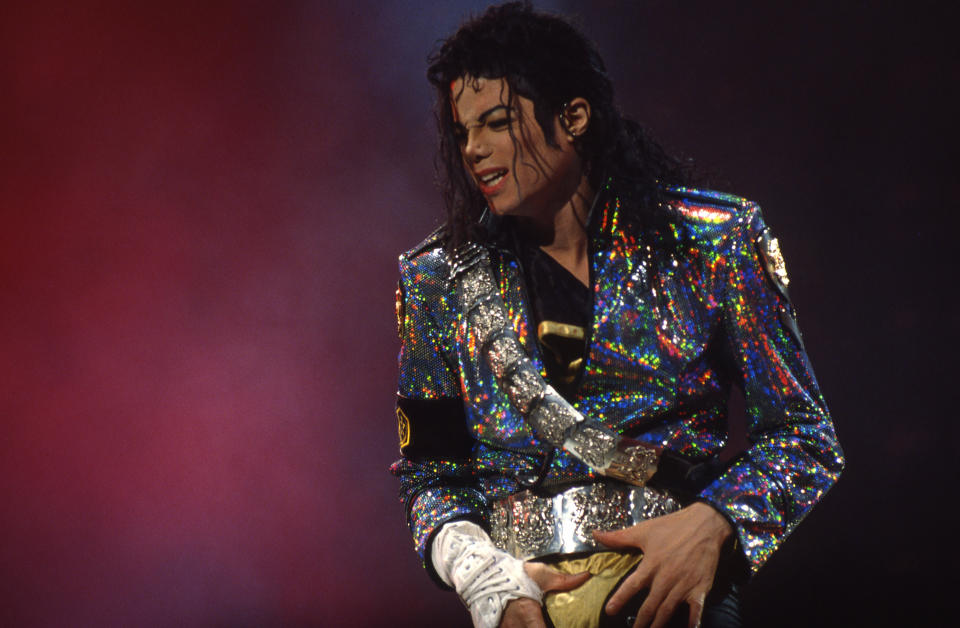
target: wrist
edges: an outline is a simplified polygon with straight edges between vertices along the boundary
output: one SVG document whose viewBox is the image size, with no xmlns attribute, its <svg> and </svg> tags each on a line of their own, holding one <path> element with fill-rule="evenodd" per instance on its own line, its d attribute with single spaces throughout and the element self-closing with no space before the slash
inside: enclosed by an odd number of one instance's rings
<svg viewBox="0 0 960 628">
<path fill-rule="evenodd" d="M 735 538 L 734 530 L 727 518 L 710 505 L 703 502 L 696 502 L 687 507 L 691 511 L 695 510 L 698 516 L 701 520 L 701 524 L 700 528 L 715 542 L 718 550 L 722 548 L 731 538 Z"/>
<path fill-rule="evenodd" d="M 475 628 L 495 628 L 499 624 L 506 606 L 511 601 L 518 598 L 529 598 L 538 605 L 542 599 L 542 592 L 537 584 L 525 571 L 523 561 L 513 557 L 494 546 L 488 535 L 475 523 L 467 521 L 458 521 L 445 524 L 433 541 L 431 558 L 438 575 L 458 593 L 470 612 Z"/>
</svg>

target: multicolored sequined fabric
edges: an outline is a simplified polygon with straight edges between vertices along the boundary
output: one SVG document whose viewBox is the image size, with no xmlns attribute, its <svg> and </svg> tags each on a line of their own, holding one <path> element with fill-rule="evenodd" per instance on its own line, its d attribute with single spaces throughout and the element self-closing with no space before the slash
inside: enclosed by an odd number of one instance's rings
<svg viewBox="0 0 960 628">
<path fill-rule="evenodd" d="M 671 232 L 643 231 L 620 207 L 620 200 L 607 188 L 591 220 L 591 276 L 593 284 L 593 317 L 583 369 L 573 404 L 581 412 L 650 445 L 663 445 L 691 460 L 706 460 L 725 446 L 727 435 L 727 401 L 731 385 L 742 386 L 747 406 L 749 447 L 697 495 L 726 515 L 734 525 L 748 563 L 755 572 L 833 483 L 844 466 L 841 449 L 793 320 L 793 308 L 770 271 L 759 243 L 768 233 L 758 206 L 742 198 L 705 190 L 673 188 L 669 207 L 675 217 Z M 467 459 L 401 459 L 390 469 L 401 479 L 401 491 L 418 551 L 423 557 L 431 533 L 447 520 L 466 517 L 486 521 L 491 501 L 524 488 L 524 482 L 550 462 L 542 487 L 588 482 L 595 478 L 590 469 L 560 450 L 552 456 L 515 411 L 471 341 L 472 336 L 459 313 L 440 236 L 436 234 L 400 258 L 402 307 L 399 396 L 419 400 L 461 399 L 466 425 L 475 442 Z M 513 326 L 535 365 L 545 374 L 515 255 L 493 245 L 490 255 Z"/>
</svg>

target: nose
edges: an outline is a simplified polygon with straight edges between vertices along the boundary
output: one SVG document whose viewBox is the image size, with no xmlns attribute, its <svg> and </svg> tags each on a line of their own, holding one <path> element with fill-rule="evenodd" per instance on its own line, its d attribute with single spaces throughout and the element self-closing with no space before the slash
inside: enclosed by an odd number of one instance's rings
<svg viewBox="0 0 960 628">
<path fill-rule="evenodd" d="M 481 127 L 468 130 L 466 142 L 463 148 L 463 154 L 466 160 L 473 163 L 479 162 L 490 155 L 490 148 L 488 144 L 484 139 Z"/>
</svg>

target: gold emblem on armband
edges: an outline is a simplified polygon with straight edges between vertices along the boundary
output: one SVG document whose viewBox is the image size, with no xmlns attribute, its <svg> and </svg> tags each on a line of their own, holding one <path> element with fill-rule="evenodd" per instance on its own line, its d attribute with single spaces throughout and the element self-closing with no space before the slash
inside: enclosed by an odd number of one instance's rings
<svg viewBox="0 0 960 628">
<path fill-rule="evenodd" d="M 401 408 L 397 407 L 396 412 L 398 419 L 398 433 L 400 445 L 400 449 L 402 450 L 410 444 L 411 438 L 410 421 Z"/>
</svg>

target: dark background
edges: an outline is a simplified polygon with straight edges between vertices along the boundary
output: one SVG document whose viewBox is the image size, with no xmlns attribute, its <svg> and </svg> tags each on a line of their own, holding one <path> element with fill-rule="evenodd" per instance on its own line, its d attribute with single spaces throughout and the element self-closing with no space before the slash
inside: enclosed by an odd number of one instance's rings
<svg viewBox="0 0 960 628">
<path fill-rule="evenodd" d="M 417 562 L 387 466 L 397 455 L 394 414 L 396 256 L 434 228 L 441 212 L 431 164 L 434 140 L 424 59 L 431 46 L 483 2 L 424 2 L 6 3 L 0 10 L 0 209 L 0 626 L 301 626 L 468 625 L 467 615 L 453 595 L 436 591 Z M 745 609 L 754 626 L 921 625 L 956 605 L 933 569 L 954 564 L 956 458 L 953 231 L 947 226 L 957 198 L 948 164 L 956 129 L 953 17 L 938 3 L 649 1 L 540 3 L 576 17 L 606 57 L 623 109 L 650 126 L 671 150 L 695 158 L 719 187 L 760 201 L 786 255 L 801 327 L 849 460 L 842 480 L 756 578 Z"/>
</svg>

